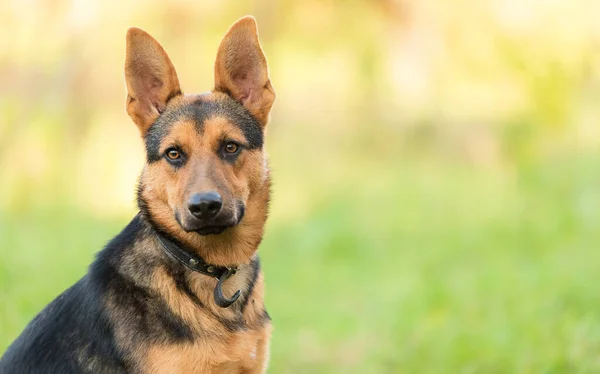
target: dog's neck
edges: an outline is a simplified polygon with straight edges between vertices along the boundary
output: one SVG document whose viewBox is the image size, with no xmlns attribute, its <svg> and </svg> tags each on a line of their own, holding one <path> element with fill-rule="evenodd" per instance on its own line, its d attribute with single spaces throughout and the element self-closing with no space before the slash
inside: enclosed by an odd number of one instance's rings
<svg viewBox="0 0 600 374">
<path fill-rule="evenodd" d="M 170 256 L 191 271 L 215 278 L 218 280 L 213 293 L 215 303 L 222 308 L 226 308 L 232 305 L 238 299 L 241 294 L 241 290 L 237 290 L 232 297 L 225 297 L 222 290 L 222 285 L 228 278 L 236 273 L 238 269 L 237 266 L 227 267 L 218 266 L 207 264 L 202 258 L 197 256 L 190 251 L 182 247 L 182 245 L 175 242 L 167 235 L 157 231 L 155 234 L 158 241 L 163 250 Z"/>
<path fill-rule="evenodd" d="M 177 242 L 167 234 L 155 230 L 155 235 L 161 248 L 171 257 L 187 268 L 195 272 L 219 279 L 226 273 L 230 271 L 235 272 L 237 268 L 235 265 L 228 267 L 220 266 L 216 266 L 205 262 L 204 259 L 196 255 L 193 251 L 186 248 L 180 243 Z"/>
<path fill-rule="evenodd" d="M 256 254 L 249 259 L 248 263 L 243 263 L 235 267 L 235 274 L 229 271 L 234 267 L 221 269 L 215 266 L 217 271 L 213 275 L 206 274 L 210 265 L 206 265 L 206 273 L 192 269 L 178 258 L 165 249 L 161 241 L 168 240 L 174 245 L 179 246 L 181 250 L 187 251 L 190 249 L 179 243 L 171 242 L 167 234 L 159 232 L 152 222 L 142 213 L 137 215 L 119 236 L 123 236 L 116 245 L 110 246 L 108 252 L 101 252 L 98 264 L 104 264 L 108 263 L 110 267 L 115 269 L 122 277 L 130 280 L 141 289 L 151 289 L 169 300 L 181 300 L 173 296 L 182 293 L 188 296 L 185 300 L 194 304 L 193 310 L 199 306 L 210 308 L 212 312 L 233 318 L 238 315 L 247 301 L 252 289 L 247 287 L 257 279 L 259 268 L 259 259 Z M 123 245 L 121 241 L 131 240 L 132 236 L 136 239 L 129 245 Z M 176 304 L 173 309 L 179 309 Z"/>
</svg>

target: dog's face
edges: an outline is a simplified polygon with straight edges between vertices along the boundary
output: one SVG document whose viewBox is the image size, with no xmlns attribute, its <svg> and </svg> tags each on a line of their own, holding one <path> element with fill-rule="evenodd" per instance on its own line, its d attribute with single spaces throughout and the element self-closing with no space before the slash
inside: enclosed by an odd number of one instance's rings
<svg viewBox="0 0 600 374">
<path fill-rule="evenodd" d="M 128 91 L 127 110 L 141 132 L 146 145 L 147 161 L 140 182 L 140 200 L 154 221 L 161 226 L 175 232 L 181 230 L 188 235 L 217 235 L 240 224 L 250 208 L 254 209 L 251 199 L 267 182 L 266 158 L 263 148 L 265 127 L 275 95 L 269 80 L 266 61 L 260 46 L 255 21 L 250 17 L 245 17 L 234 24 L 224 38 L 219 48 L 215 65 L 215 88 L 212 92 L 200 95 L 182 95 L 173 65 L 164 50 L 151 36 L 139 29 L 130 29 L 127 36 L 127 56 L 125 69 Z"/>
<path fill-rule="evenodd" d="M 263 152 L 263 130 L 261 124 L 238 103 L 227 95 L 214 93 L 204 95 L 183 97 L 168 104 L 164 112 L 148 131 L 145 137 L 148 163 L 144 175 L 149 177 L 145 181 L 145 188 L 153 189 L 155 198 L 145 201 L 154 213 L 171 215 L 185 232 L 195 232 L 201 235 L 216 234 L 236 225 L 242 220 L 250 192 L 258 187 L 266 174 L 265 158 Z"/>
</svg>

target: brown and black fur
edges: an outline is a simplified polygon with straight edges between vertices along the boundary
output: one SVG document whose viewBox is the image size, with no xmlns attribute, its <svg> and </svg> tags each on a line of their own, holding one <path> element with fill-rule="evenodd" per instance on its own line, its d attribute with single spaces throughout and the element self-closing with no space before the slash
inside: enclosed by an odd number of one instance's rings
<svg viewBox="0 0 600 374">
<path fill-rule="evenodd" d="M 230 28 L 219 48 L 215 65 L 215 86 L 212 92 L 200 95 L 183 95 L 173 66 L 163 48 L 144 31 L 133 28 L 128 31 L 125 73 L 128 92 L 127 111 L 141 132 L 147 150 L 147 161 L 140 178 L 138 193 L 139 214 L 101 251 L 85 276 L 46 307 L 29 325 L 0 360 L 0 373 L 260 373 L 266 370 L 271 326 L 263 301 L 264 284 L 257 249 L 261 241 L 268 210 L 270 182 L 264 149 L 265 129 L 275 94 L 269 80 L 266 60 L 259 43 L 256 23 L 252 17 L 243 17 Z M 212 298 L 217 279 L 190 270 L 164 252 L 156 234 L 165 236 L 215 266 L 237 266 L 238 272 L 224 282 L 223 291 L 227 296 L 241 289 L 241 297 L 227 309 L 217 306 Z M 192 195 L 215 190 L 222 198 L 222 209 L 211 219 L 199 218 L 190 213 Z"/>
</svg>

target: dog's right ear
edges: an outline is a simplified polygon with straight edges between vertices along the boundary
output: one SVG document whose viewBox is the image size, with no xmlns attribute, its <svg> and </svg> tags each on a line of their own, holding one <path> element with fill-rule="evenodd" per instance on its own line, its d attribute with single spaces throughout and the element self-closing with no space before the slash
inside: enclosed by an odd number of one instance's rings
<svg viewBox="0 0 600 374">
<path fill-rule="evenodd" d="M 130 28 L 127 33 L 126 43 L 125 77 L 128 93 L 126 107 L 128 113 L 141 132 L 142 137 L 155 120 L 164 110 L 168 101 L 172 98 L 181 94 L 179 83 L 175 70 L 167 54 L 157 41 L 144 31 L 137 28 Z"/>
</svg>

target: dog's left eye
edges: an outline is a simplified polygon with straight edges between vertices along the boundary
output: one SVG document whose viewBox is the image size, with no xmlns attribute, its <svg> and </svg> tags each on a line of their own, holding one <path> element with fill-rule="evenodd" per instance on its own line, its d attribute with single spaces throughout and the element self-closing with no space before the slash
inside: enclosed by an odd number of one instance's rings
<svg viewBox="0 0 600 374">
<path fill-rule="evenodd" d="M 238 144 L 237 144 L 233 142 L 227 142 L 225 145 L 225 151 L 230 154 L 233 154 L 237 152 L 239 148 Z"/>
</svg>

